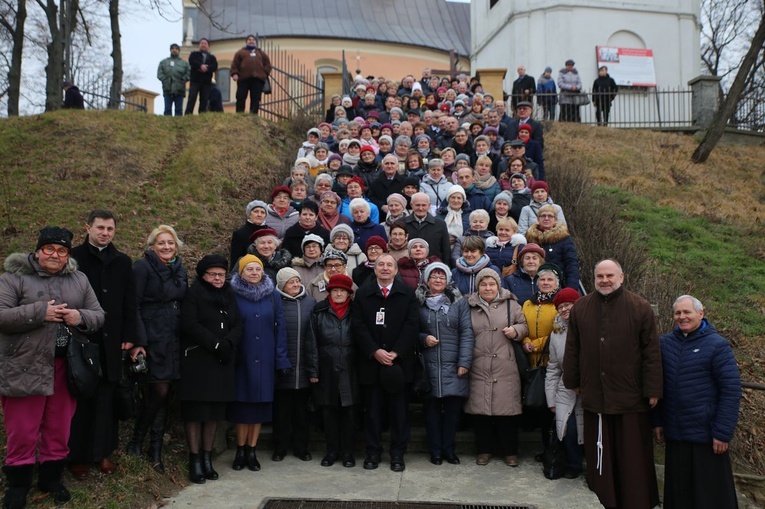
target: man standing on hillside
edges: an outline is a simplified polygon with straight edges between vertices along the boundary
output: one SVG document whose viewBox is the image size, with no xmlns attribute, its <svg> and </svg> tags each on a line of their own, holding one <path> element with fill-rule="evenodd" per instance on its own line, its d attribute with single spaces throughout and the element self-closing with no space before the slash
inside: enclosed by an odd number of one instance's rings
<svg viewBox="0 0 765 509">
<path fill-rule="evenodd" d="M 118 445 L 118 424 L 114 416 L 114 396 L 116 387 L 122 376 L 122 352 L 132 348 L 136 321 L 136 302 L 130 257 L 116 249 L 112 242 L 116 229 L 116 219 L 110 211 L 96 209 L 89 214 L 86 226 L 87 236 L 84 242 L 72 250 L 71 255 L 78 265 L 78 270 L 86 275 L 106 316 L 104 326 L 89 338 L 100 346 L 103 372 L 95 395 L 89 399 L 79 399 L 71 425 L 69 462 L 72 473 L 77 479 L 86 479 L 90 468 L 95 462 L 104 474 L 114 473 L 115 467 L 109 457 Z"/>
<path fill-rule="evenodd" d="M 595 265 L 596 291 L 577 301 L 570 314 L 563 368 L 564 386 L 580 394 L 584 411 L 584 443 L 588 485 L 597 495 L 602 505 L 608 508 L 631 509 L 650 509 L 658 506 L 659 498 L 655 470 L 649 413 L 662 396 L 663 382 L 660 344 L 654 314 L 649 303 L 639 296 L 622 288 L 624 277 L 621 266 L 613 260 L 604 260 Z"/>
<path fill-rule="evenodd" d="M 250 100 L 249 111 L 253 114 L 258 115 L 262 93 L 272 70 L 270 59 L 264 51 L 257 46 L 257 38 L 252 34 L 247 36 L 245 46 L 236 52 L 230 67 L 230 74 L 232 79 L 237 82 L 236 103 L 236 113 L 243 113 L 248 96 Z"/>
<path fill-rule="evenodd" d="M 199 40 L 199 49 L 191 53 L 189 57 L 190 73 L 189 100 L 188 98 L 185 114 L 192 114 L 196 103 L 197 97 L 199 94 L 199 114 L 208 111 L 208 101 L 214 75 L 218 67 L 217 58 L 209 52 L 209 42 L 205 37 Z"/>
<path fill-rule="evenodd" d="M 175 116 L 183 116 L 183 102 L 186 90 L 186 83 L 190 78 L 190 67 L 188 62 L 180 58 L 180 45 L 173 43 L 170 47 L 170 56 L 159 63 L 157 74 L 157 78 L 162 82 L 164 101 L 164 116 L 171 116 L 174 107 Z"/>
<path fill-rule="evenodd" d="M 518 77 L 513 83 L 511 91 L 511 102 L 513 110 L 517 112 L 517 106 L 519 102 L 532 102 L 536 89 L 536 84 L 534 78 L 526 73 L 525 66 L 519 65 L 517 69 Z"/>
</svg>

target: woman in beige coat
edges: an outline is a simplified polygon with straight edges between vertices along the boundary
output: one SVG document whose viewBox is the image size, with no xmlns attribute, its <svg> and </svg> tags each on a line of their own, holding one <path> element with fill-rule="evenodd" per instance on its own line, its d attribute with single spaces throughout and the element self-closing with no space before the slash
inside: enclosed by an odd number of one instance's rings
<svg viewBox="0 0 765 509">
<path fill-rule="evenodd" d="M 472 366 L 470 372 L 470 394 L 464 412 L 472 414 L 476 435 L 477 465 L 487 465 L 495 449 L 501 450 L 505 463 L 512 467 L 518 467 L 518 422 L 522 411 L 521 394 L 521 384 L 513 347 L 510 341 L 521 341 L 529 332 L 522 310 L 513 294 L 502 287 L 498 273 L 491 269 L 483 269 L 478 273 L 476 280 L 478 291 L 468 297 L 475 342 Z"/>
</svg>

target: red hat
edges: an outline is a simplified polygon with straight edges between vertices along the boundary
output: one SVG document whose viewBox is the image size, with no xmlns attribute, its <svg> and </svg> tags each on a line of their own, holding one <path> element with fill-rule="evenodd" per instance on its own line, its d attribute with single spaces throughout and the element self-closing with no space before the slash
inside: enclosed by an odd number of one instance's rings
<svg viewBox="0 0 765 509">
<path fill-rule="evenodd" d="M 353 293 L 353 283 L 352 279 L 348 276 L 344 274 L 337 274 L 331 276 L 326 287 L 328 291 L 337 288 L 345 290 L 349 292 L 349 293 Z"/>
<path fill-rule="evenodd" d="M 530 124 L 526 123 L 524 123 L 519 125 L 517 130 L 518 130 L 519 133 L 522 130 L 527 130 L 530 134 L 534 131 L 533 130 Z"/>
<path fill-rule="evenodd" d="M 371 236 L 367 241 L 364 249 L 365 253 L 371 246 L 377 246 L 382 249 L 384 253 L 388 253 L 387 243 L 382 237 L 378 236 Z"/>
<path fill-rule="evenodd" d="M 550 193 L 548 184 L 544 181 L 540 180 L 537 180 L 532 184 L 531 189 L 532 194 L 538 189 L 544 189 L 548 194 Z"/>
<path fill-rule="evenodd" d="M 374 155 L 376 155 L 372 146 L 370 145 L 364 145 L 361 149 L 359 155 L 360 155 L 366 152 L 370 152 Z"/>
<path fill-rule="evenodd" d="M 444 112 L 450 112 L 451 110 L 450 106 L 447 104 L 442 104 L 439 109 Z"/>
<path fill-rule="evenodd" d="M 570 302 L 572 303 L 577 301 L 581 296 L 578 291 L 572 288 L 566 287 L 557 292 L 553 300 L 553 302 L 556 308 L 561 304 Z"/>
<path fill-rule="evenodd" d="M 254 243 L 256 239 L 264 236 L 271 235 L 278 238 L 278 234 L 276 230 L 266 227 L 267 228 L 262 228 L 252 233 L 249 239 L 250 243 Z"/>
<path fill-rule="evenodd" d="M 539 255 L 543 259 L 545 259 L 545 251 L 538 244 L 534 243 L 529 243 L 522 248 L 518 254 L 518 258 L 519 264 L 523 260 L 523 256 L 528 253 L 535 253 Z"/>
<path fill-rule="evenodd" d="M 364 182 L 362 178 L 358 176 L 353 176 L 346 184 L 346 188 L 350 183 L 354 182 L 360 185 L 363 193 L 365 190 L 365 186 Z"/>
<path fill-rule="evenodd" d="M 283 192 L 287 194 L 289 196 L 291 195 L 291 191 L 289 187 L 285 186 L 277 186 L 272 192 L 270 196 L 272 201 L 279 193 Z"/>
<path fill-rule="evenodd" d="M 367 118 L 375 118 L 379 119 L 379 112 L 375 110 L 371 110 L 367 115 Z"/>
</svg>

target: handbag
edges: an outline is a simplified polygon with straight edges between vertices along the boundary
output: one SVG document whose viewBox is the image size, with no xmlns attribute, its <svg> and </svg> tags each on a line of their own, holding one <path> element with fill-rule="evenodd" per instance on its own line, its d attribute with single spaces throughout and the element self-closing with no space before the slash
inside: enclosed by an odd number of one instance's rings
<svg viewBox="0 0 765 509">
<path fill-rule="evenodd" d="M 138 414 L 140 394 L 138 384 L 134 378 L 130 376 L 124 376 L 115 388 L 114 405 L 114 410 L 115 418 L 121 421 L 126 421 L 135 418 Z"/>
<path fill-rule="evenodd" d="M 432 391 L 432 386 L 429 375 L 425 358 L 422 352 L 418 348 L 415 352 L 416 363 L 415 361 L 414 382 L 412 388 L 413 391 L 418 397 L 423 398 L 427 397 Z"/>
<path fill-rule="evenodd" d="M 270 95 L 272 92 L 272 88 L 271 84 L 270 77 L 266 77 L 263 87 L 262 93 L 266 95 Z"/>
<path fill-rule="evenodd" d="M 101 373 L 100 354 L 100 347 L 97 343 L 93 343 L 75 329 L 66 327 L 69 334 L 69 342 L 66 353 L 67 367 L 67 385 L 70 392 L 76 398 L 85 399 L 89 398 L 95 394 Z"/>
<path fill-rule="evenodd" d="M 577 94 L 572 94 L 571 96 L 573 100 L 573 104 L 577 106 L 581 106 L 590 104 L 590 100 L 588 94 L 586 93 L 575 93 Z"/>
<path fill-rule="evenodd" d="M 510 340 L 513 350 L 521 382 L 521 386 L 524 387 L 526 382 L 525 377 L 526 373 L 530 366 L 526 352 L 524 351 L 521 343 L 514 340 Z M 507 300 L 507 326 L 510 327 L 511 321 L 510 300 Z"/>
<path fill-rule="evenodd" d="M 556 430 L 553 427 L 550 431 L 550 435 L 548 443 L 543 453 L 543 472 L 545 477 L 551 480 L 558 479 L 564 476 L 566 468 L 566 462 L 565 451 L 562 443 L 558 438 Z"/>
<path fill-rule="evenodd" d="M 523 405 L 529 408 L 536 409 L 547 409 L 548 407 L 546 398 L 545 387 L 546 367 L 539 365 L 547 352 L 549 351 L 549 337 L 548 337 L 541 355 L 536 366 L 530 367 L 526 370 L 526 385 L 523 390 Z"/>
</svg>

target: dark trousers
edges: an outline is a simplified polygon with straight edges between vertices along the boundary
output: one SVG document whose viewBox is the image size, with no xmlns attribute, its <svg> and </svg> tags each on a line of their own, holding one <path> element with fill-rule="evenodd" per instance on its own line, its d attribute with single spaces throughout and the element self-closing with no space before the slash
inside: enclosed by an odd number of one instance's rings
<svg viewBox="0 0 765 509">
<path fill-rule="evenodd" d="M 212 86 L 211 83 L 194 82 L 190 82 L 189 89 L 189 96 L 186 107 L 185 113 L 186 115 L 193 114 L 197 99 L 199 95 L 199 107 L 198 112 L 201 113 L 207 112 L 209 95 Z"/>
<path fill-rule="evenodd" d="M 356 406 L 350 406 L 346 407 L 338 406 L 322 406 L 322 412 L 327 454 L 333 454 L 352 455 L 355 438 L 355 418 Z"/>
<path fill-rule="evenodd" d="M 555 103 L 550 105 L 543 105 L 543 120 L 547 120 L 554 121 L 555 119 L 556 107 Z"/>
<path fill-rule="evenodd" d="M 383 449 L 381 442 L 382 431 L 386 410 L 388 410 L 388 421 L 390 425 L 390 457 L 404 457 L 410 438 L 410 427 L 408 417 L 408 386 L 398 393 L 387 394 L 378 383 L 371 385 L 363 386 L 366 409 L 364 432 L 368 456 L 374 455 L 381 456 Z"/>
<path fill-rule="evenodd" d="M 89 399 L 79 399 L 71 425 L 69 444 L 70 452 L 68 458 L 69 462 L 78 463 L 96 462 L 111 455 L 118 445 L 118 422 L 114 414 L 114 396 L 117 384 L 102 380 L 99 384 L 95 395 Z"/>
<path fill-rule="evenodd" d="M 273 416 L 274 451 L 287 451 L 291 445 L 295 454 L 301 454 L 308 451 L 309 435 L 308 412 L 308 403 L 310 392 L 309 388 L 303 389 L 279 389 L 275 391 Z"/>
<path fill-rule="evenodd" d="M 578 435 L 576 417 L 575 413 L 572 412 L 567 422 L 566 433 L 562 442 L 565 451 L 566 459 L 566 465 L 568 469 L 576 471 L 583 471 L 583 465 L 584 453 L 583 446 L 578 443 Z"/>
<path fill-rule="evenodd" d="M 441 398 L 430 398 L 425 400 L 423 404 L 424 410 L 428 445 L 431 456 L 439 456 L 455 454 L 455 439 L 464 399 L 453 395 Z"/>
<path fill-rule="evenodd" d="M 608 124 L 610 111 L 611 107 L 611 102 L 606 101 L 601 104 L 597 102 L 595 104 L 596 116 L 597 124 L 600 125 L 607 126 Z"/>
<path fill-rule="evenodd" d="M 560 116 L 559 120 L 562 122 L 581 122 L 580 111 L 580 106 L 572 104 L 560 104 Z"/>
<path fill-rule="evenodd" d="M 518 430 L 519 416 L 499 416 L 473 415 L 473 421 L 476 438 L 476 448 L 478 454 L 490 454 L 496 451 L 505 456 L 518 454 Z"/>
<path fill-rule="evenodd" d="M 550 434 L 554 427 L 554 422 L 555 414 L 547 408 L 532 409 L 524 406 L 524 416 L 534 428 L 539 427 L 540 430 L 543 449 L 549 445 L 550 438 Z"/>
<path fill-rule="evenodd" d="M 184 94 L 164 94 L 164 116 L 171 116 L 174 108 L 175 116 L 183 116 L 183 106 Z"/>
<path fill-rule="evenodd" d="M 245 104 L 249 94 L 250 99 L 250 113 L 254 114 L 258 114 L 263 89 L 265 82 L 259 78 L 253 77 L 241 79 L 237 80 L 236 105 L 236 113 L 243 113 L 245 109 Z"/>
</svg>

